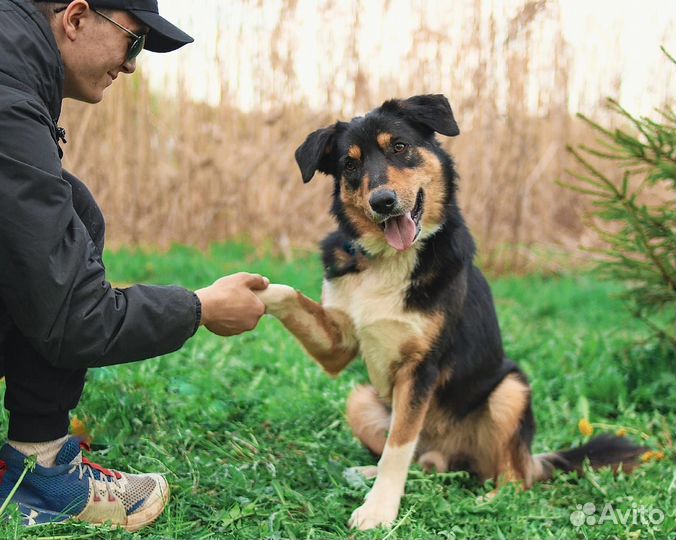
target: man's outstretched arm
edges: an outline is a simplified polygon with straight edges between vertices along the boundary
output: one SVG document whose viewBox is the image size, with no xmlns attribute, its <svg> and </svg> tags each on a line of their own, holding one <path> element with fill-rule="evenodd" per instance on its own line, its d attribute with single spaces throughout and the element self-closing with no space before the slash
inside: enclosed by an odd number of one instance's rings
<svg viewBox="0 0 676 540">
<path fill-rule="evenodd" d="M 0 109 L 0 123 L 4 128 L 0 133 L 0 301 L 13 323 L 39 353 L 54 365 L 67 368 L 90 367 L 124 363 L 162 355 L 178 349 L 193 335 L 200 321 L 198 299 L 194 293 L 183 288 L 139 285 L 123 289 L 114 289 L 107 280 L 100 255 L 86 228 L 73 208 L 71 186 L 63 180 L 61 164 L 51 132 L 51 121 L 45 110 L 29 100 L 18 100 L 13 104 Z M 212 318 L 213 306 L 210 298 L 205 302 Z"/>
</svg>

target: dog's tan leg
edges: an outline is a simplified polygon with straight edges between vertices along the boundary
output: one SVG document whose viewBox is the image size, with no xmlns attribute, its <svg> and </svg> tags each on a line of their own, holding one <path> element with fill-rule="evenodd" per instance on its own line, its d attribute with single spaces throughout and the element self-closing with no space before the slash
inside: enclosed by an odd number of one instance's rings
<svg viewBox="0 0 676 540">
<path fill-rule="evenodd" d="M 395 379 L 393 394 L 391 427 L 382 456 L 379 461 L 377 478 L 363 505 L 354 511 L 349 522 L 350 527 L 365 530 L 377 527 L 381 525 L 390 526 L 397 517 L 408 471 L 430 402 L 431 388 L 422 391 L 415 386 L 416 381 L 417 365 L 400 369 Z"/>
<path fill-rule="evenodd" d="M 324 309 L 320 304 L 309 299 L 291 287 L 284 285 L 271 284 L 265 291 L 254 291 L 266 306 L 266 312 L 278 318 L 284 325 L 300 342 L 309 354 L 330 374 L 335 376 L 353 360 L 359 350 L 353 325 L 348 315 L 336 309 Z"/>
<path fill-rule="evenodd" d="M 347 400 L 346 413 L 348 423 L 356 437 L 373 453 L 380 458 L 383 453 L 391 423 L 391 413 L 379 397 L 374 387 L 370 385 L 359 385 L 352 392 Z"/>
<path fill-rule="evenodd" d="M 480 476 L 485 479 L 493 479 L 497 487 L 485 496 L 486 500 L 493 498 L 502 487 L 510 483 L 515 483 L 527 489 L 532 485 L 535 471 L 533 459 L 526 443 L 522 441 L 519 432 L 521 423 L 530 401 L 530 387 L 515 375 L 511 373 L 497 386 L 489 398 L 486 414 L 475 424 L 477 443 L 481 450 L 475 454 L 475 465 Z"/>
</svg>

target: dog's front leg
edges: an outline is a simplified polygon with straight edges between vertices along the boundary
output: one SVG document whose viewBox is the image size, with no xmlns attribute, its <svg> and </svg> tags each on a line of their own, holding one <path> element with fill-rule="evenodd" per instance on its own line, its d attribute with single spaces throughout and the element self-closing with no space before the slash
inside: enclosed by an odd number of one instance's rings
<svg viewBox="0 0 676 540">
<path fill-rule="evenodd" d="M 352 322 L 348 315 L 338 310 L 323 307 L 289 286 L 272 284 L 264 291 L 254 291 L 266 306 L 266 313 L 271 314 L 281 321 L 284 325 L 300 342 L 309 354 L 331 375 L 336 376 L 358 353 L 358 344 Z"/>
<path fill-rule="evenodd" d="M 391 526 L 398 514 L 401 498 L 403 494 L 408 471 L 429 405 L 432 393 L 432 385 L 429 381 L 436 381 L 433 367 L 412 363 L 399 369 L 396 374 L 393 389 L 391 426 L 383 453 L 378 463 L 378 472 L 374 485 L 366 497 L 364 504 L 354 511 L 349 521 L 350 527 L 365 530 L 383 525 Z"/>
</svg>

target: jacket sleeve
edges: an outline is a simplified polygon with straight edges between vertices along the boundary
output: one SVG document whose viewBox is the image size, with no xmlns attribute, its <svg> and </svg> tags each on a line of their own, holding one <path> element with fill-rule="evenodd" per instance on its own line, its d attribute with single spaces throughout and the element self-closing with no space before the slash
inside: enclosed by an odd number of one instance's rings
<svg viewBox="0 0 676 540">
<path fill-rule="evenodd" d="M 193 292 L 179 287 L 135 286 L 125 289 L 114 289 L 107 280 L 101 258 L 89 234 L 73 207 L 71 185 L 62 179 L 61 164 L 51 130 L 51 120 L 36 102 L 28 100 L 0 108 L 0 296 L 13 322 L 36 350 L 53 365 L 66 368 L 90 367 L 124 363 L 166 354 L 179 348 L 194 334 L 199 319 L 199 302 Z"/>
</svg>

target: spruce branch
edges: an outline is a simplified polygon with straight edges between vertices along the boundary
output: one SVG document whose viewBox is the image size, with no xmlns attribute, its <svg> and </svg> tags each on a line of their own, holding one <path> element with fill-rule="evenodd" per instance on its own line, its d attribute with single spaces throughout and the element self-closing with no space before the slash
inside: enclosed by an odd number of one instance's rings
<svg viewBox="0 0 676 540">
<path fill-rule="evenodd" d="M 565 171 L 574 179 L 566 182 L 559 180 L 558 184 L 584 195 L 590 202 L 588 226 L 606 246 L 586 249 L 595 258 L 598 271 L 604 276 L 623 281 L 628 289 L 622 296 L 631 304 L 630 313 L 644 321 L 656 337 L 675 343 L 673 328 L 660 326 L 662 315 L 656 318 L 650 317 L 660 312 L 671 320 L 674 316 L 671 311 L 660 311 L 673 302 L 676 291 L 676 242 L 674 197 L 676 193 L 676 112 L 668 105 L 655 110 L 655 118 L 633 115 L 613 99 L 607 99 L 607 106 L 625 125 L 614 129 L 609 129 L 582 114 L 576 115 L 598 135 L 594 145 L 566 146 L 578 169 Z M 620 177 L 615 179 L 601 163 L 612 165 Z M 676 67 L 676 60 L 663 49 L 666 56 Z"/>
</svg>

